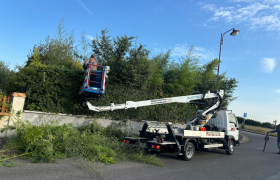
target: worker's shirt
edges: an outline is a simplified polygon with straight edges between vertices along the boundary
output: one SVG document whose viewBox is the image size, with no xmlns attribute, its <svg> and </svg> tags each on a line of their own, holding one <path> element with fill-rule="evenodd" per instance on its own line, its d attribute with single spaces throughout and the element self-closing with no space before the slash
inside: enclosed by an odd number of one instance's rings
<svg viewBox="0 0 280 180">
<path fill-rule="evenodd" d="M 273 131 L 270 131 L 270 133 L 272 133 L 277 132 L 278 142 L 280 142 L 280 128 Z"/>
<path fill-rule="evenodd" d="M 90 63 L 94 65 L 97 65 L 98 64 L 96 60 L 94 58 L 90 58 L 86 60 L 83 67 L 84 67 L 85 70 L 87 65 L 89 63 Z M 91 73 L 96 73 L 97 69 L 97 66 L 91 66 Z"/>
</svg>

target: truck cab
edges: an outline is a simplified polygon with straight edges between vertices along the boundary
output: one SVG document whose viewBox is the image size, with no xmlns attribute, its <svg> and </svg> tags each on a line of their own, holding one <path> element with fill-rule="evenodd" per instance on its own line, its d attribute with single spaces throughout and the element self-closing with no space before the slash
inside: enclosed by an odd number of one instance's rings
<svg viewBox="0 0 280 180">
<path fill-rule="evenodd" d="M 238 122 L 235 116 L 232 112 L 231 110 L 220 110 L 213 114 L 213 115 L 207 122 L 206 124 L 208 125 L 212 125 L 216 126 L 219 130 L 225 132 L 225 135 L 231 138 L 231 137 L 234 138 L 234 141 L 238 141 L 239 139 L 239 129 Z"/>
</svg>

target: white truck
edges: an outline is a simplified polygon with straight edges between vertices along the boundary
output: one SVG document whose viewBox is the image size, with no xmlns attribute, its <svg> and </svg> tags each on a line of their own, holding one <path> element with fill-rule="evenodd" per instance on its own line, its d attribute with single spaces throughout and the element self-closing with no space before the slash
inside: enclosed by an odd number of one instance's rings
<svg viewBox="0 0 280 180">
<path fill-rule="evenodd" d="M 138 107 L 162 104 L 178 102 L 176 103 L 182 103 L 203 104 L 208 105 L 206 109 L 198 111 L 195 117 L 191 118 L 187 123 L 185 127 L 179 127 L 173 126 L 171 122 L 164 124 L 154 121 L 146 121 L 143 126 L 138 137 L 124 137 L 124 143 L 136 146 L 142 145 L 146 150 L 159 152 L 170 151 L 175 152 L 177 156 L 187 161 L 192 159 L 195 154 L 195 150 L 199 150 L 213 148 L 219 148 L 224 149 L 226 153 L 230 155 L 234 153 L 234 148 L 236 145 L 240 145 L 239 140 L 239 135 L 238 122 L 234 114 L 229 110 L 219 110 L 224 92 L 225 91 L 221 90 L 220 91 L 212 92 L 208 91 L 207 93 L 176 97 L 158 99 L 141 101 L 136 102 L 132 101 L 128 101 L 124 104 L 118 104 L 116 105 L 112 102 L 110 106 L 103 106 L 99 107 L 93 106 L 88 102 L 86 102 L 89 109 L 97 112 L 104 111 L 111 111 L 119 109 L 138 108 Z M 206 117 L 212 117 L 208 120 Z"/>
</svg>

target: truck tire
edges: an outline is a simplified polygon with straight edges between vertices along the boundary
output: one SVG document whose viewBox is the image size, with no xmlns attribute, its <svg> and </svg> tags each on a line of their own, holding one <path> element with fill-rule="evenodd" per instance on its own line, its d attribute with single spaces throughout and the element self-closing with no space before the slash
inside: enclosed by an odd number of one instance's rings
<svg viewBox="0 0 280 180">
<path fill-rule="evenodd" d="M 185 145 L 182 158 L 187 161 L 190 161 L 195 154 L 195 147 L 193 143 L 191 142 L 187 142 Z"/>
<path fill-rule="evenodd" d="M 234 145 L 233 141 L 229 141 L 228 146 L 230 148 L 226 149 L 226 153 L 229 155 L 232 155 L 234 152 Z"/>
</svg>

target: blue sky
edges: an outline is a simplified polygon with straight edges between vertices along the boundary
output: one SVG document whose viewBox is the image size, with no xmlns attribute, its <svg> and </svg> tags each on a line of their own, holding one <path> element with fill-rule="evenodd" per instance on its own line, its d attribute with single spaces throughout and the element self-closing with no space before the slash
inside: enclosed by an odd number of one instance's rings
<svg viewBox="0 0 280 180">
<path fill-rule="evenodd" d="M 12 70 L 16 64 L 23 64 L 34 45 L 44 41 L 47 36 L 54 37 L 57 32 L 58 24 L 63 17 L 67 31 L 74 30 L 76 40 L 80 41 L 80 36 L 84 30 L 90 40 L 100 34 L 101 30 L 107 28 L 112 37 L 119 35 L 138 36 L 138 42 L 144 45 L 151 50 L 153 55 L 172 49 L 172 59 L 176 60 L 186 54 L 191 46 L 195 48 L 196 54 L 200 56 L 201 64 L 205 64 L 213 59 L 218 58 L 221 34 L 233 28 L 241 31 L 235 37 L 225 34 L 222 47 L 220 73 L 227 72 L 227 76 L 236 78 L 240 83 L 234 95 L 239 98 L 232 102 L 229 108 L 238 116 L 243 116 L 244 111 L 248 113 L 248 118 L 264 122 L 271 122 L 277 119 L 280 124 L 280 45 L 280 0 L 226 0 L 222 1 L 208 0 L 201 1 L 187 0 L 89 0 L 44 0 L 40 1 L 30 0 L 1 0 L 0 5 L 0 59 L 9 63 Z"/>
</svg>

